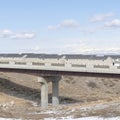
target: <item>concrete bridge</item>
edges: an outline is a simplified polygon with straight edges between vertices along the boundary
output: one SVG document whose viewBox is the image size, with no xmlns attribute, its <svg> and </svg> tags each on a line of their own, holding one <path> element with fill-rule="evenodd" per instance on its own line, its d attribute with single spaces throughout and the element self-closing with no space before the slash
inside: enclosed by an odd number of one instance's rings
<svg viewBox="0 0 120 120">
<path fill-rule="evenodd" d="M 49 54 L 51 55 L 45 54 L 0 54 L 0 71 L 5 72 L 15 72 L 19 73 L 35 75 L 38 76 L 38 81 L 41 85 L 41 106 L 44 107 L 48 106 L 48 82 L 52 82 L 52 104 L 54 105 L 58 105 L 59 103 L 59 82 L 61 78 L 62 75 L 67 75 L 88 76 L 92 76 L 111 77 L 120 77 L 120 56 L 113 55 L 109 56 L 88 55 L 63 55 Z"/>
</svg>

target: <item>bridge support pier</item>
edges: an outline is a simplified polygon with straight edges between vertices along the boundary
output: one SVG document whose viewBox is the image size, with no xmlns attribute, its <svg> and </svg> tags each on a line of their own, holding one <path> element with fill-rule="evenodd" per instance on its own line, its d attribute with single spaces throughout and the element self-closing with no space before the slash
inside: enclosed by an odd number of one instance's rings
<svg viewBox="0 0 120 120">
<path fill-rule="evenodd" d="M 38 80 L 39 83 L 40 81 L 41 85 L 41 107 L 47 107 L 48 105 L 48 82 L 45 78 L 44 80 L 44 77 L 39 77 Z"/>
<path fill-rule="evenodd" d="M 52 102 L 53 106 L 58 105 L 59 105 L 59 80 L 62 78 L 60 77 L 56 77 L 52 82 Z"/>
<path fill-rule="evenodd" d="M 55 106 L 53 105 L 58 105 L 59 103 L 59 82 L 61 78 L 60 76 L 41 76 L 43 77 L 38 77 L 38 82 L 41 83 L 41 107 L 47 107 L 48 105 L 48 82 L 52 82 L 52 105 Z"/>
</svg>

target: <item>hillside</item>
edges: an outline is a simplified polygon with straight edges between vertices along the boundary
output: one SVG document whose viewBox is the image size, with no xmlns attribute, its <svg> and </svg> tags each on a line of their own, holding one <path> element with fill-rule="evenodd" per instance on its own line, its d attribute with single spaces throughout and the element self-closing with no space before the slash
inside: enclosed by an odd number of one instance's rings
<svg viewBox="0 0 120 120">
<path fill-rule="evenodd" d="M 49 107 L 46 109 L 42 109 L 40 106 L 40 85 L 37 81 L 37 79 L 35 76 L 11 73 L 0 73 L 0 117 L 11 118 L 36 119 L 34 120 L 41 119 L 48 117 L 56 117 L 73 115 L 74 117 L 93 116 L 105 116 L 103 117 L 110 116 L 119 116 L 120 114 L 120 79 L 116 78 L 105 78 L 87 77 L 63 76 L 62 80 L 60 82 L 60 102 L 61 104 L 57 107 L 52 107 L 51 104 L 51 83 L 49 83 Z M 46 111 L 50 111 L 53 113 L 48 114 Z M 57 112 L 60 114 L 56 114 L 54 110 L 59 111 Z M 83 108 L 87 110 L 85 110 L 81 109 Z M 59 113 L 61 110 L 63 112 Z M 92 109 L 96 107 L 96 109 Z"/>
</svg>

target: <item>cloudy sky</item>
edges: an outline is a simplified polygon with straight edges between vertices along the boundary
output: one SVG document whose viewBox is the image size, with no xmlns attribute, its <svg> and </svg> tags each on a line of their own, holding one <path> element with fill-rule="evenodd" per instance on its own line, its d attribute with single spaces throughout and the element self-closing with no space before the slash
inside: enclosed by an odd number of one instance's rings
<svg viewBox="0 0 120 120">
<path fill-rule="evenodd" d="M 20 53 L 24 52 L 35 53 L 54 53 L 61 54 L 66 53 L 70 54 L 71 53 L 78 54 L 111 53 L 120 53 L 120 0 L 0 0 L 0 53 Z"/>
</svg>

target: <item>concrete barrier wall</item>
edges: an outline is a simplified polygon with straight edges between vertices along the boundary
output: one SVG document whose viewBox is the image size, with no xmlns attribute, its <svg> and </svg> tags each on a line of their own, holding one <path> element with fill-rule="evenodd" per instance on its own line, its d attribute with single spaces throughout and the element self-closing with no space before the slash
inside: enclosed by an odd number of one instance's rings
<svg viewBox="0 0 120 120">
<path fill-rule="evenodd" d="M 106 60 L 100 60 L 102 59 L 95 60 L 89 59 L 67 59 L 67 60 L 62 58 L 60 59 L 49 59 L 27 58 L 0 58 L 0 68 L 13 68 L 24 69 L 47 70 L 65 71 L 87 72 L 105 73 L 120 73 L 120 67 L 115 66 L 115 64 L 113 64 L 114 60 L 114 59 L 108 57 Z"/>
</svg>

